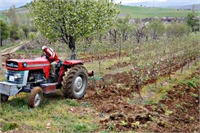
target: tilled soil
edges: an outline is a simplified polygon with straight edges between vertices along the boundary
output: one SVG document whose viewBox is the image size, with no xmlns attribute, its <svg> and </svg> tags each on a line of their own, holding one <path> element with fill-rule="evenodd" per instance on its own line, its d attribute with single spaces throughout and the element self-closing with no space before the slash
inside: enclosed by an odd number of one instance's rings
<svg viewBox="0 0 200 133">
<path fill-rule="evenodd" d="M 128 102 L 133 98 L 132 92 L 137 91 L 134 89 L 125 89 L 117 84 L 113 85 L 109 84 L 103 89 L 96 92 L 92 88 L 88 88 L 85 98 L 80 101 L 83 102 L 88 102 L 100 113 L 99 118 L 100 116 L 99 122 L 101 126 L 100 126 L 99 130 L 105 130 L 105 129 L 113 131 L 126 131 L 149 132 L 190 132 L 199 131 L 199 86 L 192 87 L 184 84 L 175 85 L 174 88 L 167 93 L 166 97 L 157 104 L 145 105 L 133 105 Z M 123 75 L 114 75 L 117 80 L 123 77 Z M 198 73 L 194 73 L 191 77 L 188 77 L 188 79 L 198 75 Z M 126 83 L 126 78 L 122 80 Z"/>
</svg>

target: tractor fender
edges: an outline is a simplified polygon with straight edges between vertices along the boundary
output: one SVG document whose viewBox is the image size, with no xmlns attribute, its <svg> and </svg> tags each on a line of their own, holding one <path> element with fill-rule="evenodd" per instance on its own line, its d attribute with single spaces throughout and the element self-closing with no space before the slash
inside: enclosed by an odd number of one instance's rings
<svg viewBox="0 0 200 133">
<path fill-rule="evenodd" d="M 63 64 L 69 66 L 77 65 L 80 64 L 84 64 L 84 61 L 80 60 L 67 60 L 66 62 L 65 60 Z"/>
<path fill-rule="evenodd" d="M 66 70 L 72 66 L 77 65 L 83 65 L 84 63 L 84 61 L 80 60 L 66 60 L 68 61 L 64 61 L 64 62 L 60 69 L 59 73 L 58 84 L 62 84 L 61 83 L 63 79 L 62 80 L 63 75 L 64 77 L 65 71 L 68 71 Z"/>
</svg>

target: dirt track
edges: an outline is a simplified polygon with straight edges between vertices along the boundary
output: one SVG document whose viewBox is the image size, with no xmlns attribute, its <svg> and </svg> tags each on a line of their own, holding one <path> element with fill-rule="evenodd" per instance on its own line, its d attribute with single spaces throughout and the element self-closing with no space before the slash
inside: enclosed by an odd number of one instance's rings
<svg viewBox="0 0 200 133">
<path fill-rule="evenodd" d="M 22 45 L 15 47 L 14 47 L 4 50 L 2 50 L 2 56 L 8 54 L 9 53 L 13 53 L 18 50 L 21 46 Z M 9 51 L 10 50 L 12 51 Z"/>
<path fill-rule="evenodd" d="M 23 41 L 19 43 L 21 44 L 19 45 L 10 47 L 3 50 L 1 50 L 1 54 L 2 56 L 8 54 L 16 52 L 24 43 Z"/>
</svg>

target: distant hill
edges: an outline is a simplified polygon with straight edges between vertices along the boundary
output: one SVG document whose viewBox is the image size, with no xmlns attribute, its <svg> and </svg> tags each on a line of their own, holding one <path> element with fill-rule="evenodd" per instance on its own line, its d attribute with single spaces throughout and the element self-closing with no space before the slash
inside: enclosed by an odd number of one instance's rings
<svg viewBox="0 0 200 133">
<path fill-rule="evenodd" d="M 140 2 L 136 2 L 127 4 L 125 5 L 134 6 L 139 6 L 143 5 L 141 6 L 154 7 L 178 7 L 186 5 L 200 4 L 198 1 L 199 0 L 168 0 L 166 1 L 161 2 L 155 1 Z"/>
<path fill-rule="evenodd" d="M 175 6 L 170 8 L 177 9 L 183 9 L 184 11 L 184 9 L 188 10 L 186 9 L 192 10 L 193 6 L 194 5 L 186 5 L 182 6 Z M 200 4 L 195 4 L 194 7 L 195 10 L 200 10 Z"/>
<path fill-rule="evenodd" d="M 159 17 L 186 17 L 188 13 L 192 13 L 192 11 L 190 10 L 180 10 L 168 8 L 149 7 L 143 7 L 139 6 L 141 7 L 135 6 L 127 6 L 123 5 L 119 8 L 121 8 L 121 13 L 120 17 L 121 16 L 128 14 L 132 17 L 135 18 L 142 18 Z M 200 14 L 200 11 L 195 11 L 199 14 Z"/>
</svg>

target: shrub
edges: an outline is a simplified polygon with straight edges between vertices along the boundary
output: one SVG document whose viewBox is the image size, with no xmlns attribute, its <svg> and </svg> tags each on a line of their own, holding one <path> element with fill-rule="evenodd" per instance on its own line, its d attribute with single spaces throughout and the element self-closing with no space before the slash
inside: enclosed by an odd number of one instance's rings
<svg viewBox="0 0 200 133">
<path fill-rule="evenodd" d="M 168 24 L 165 28 L 166 33 L 167 37 L 170 37 L 168 38 L 175 36 L 175 37 L 179 37 L 185 35 L 185 34 L 189 34 L 190 30 L 189 26 L 188 26 L 184 23 L 171 23 L 173 24 Z"/>
<path fill-rule="evenodd" d="M 34 32 L 29 32 L 28 38 L 32 40 L 34 40 L 36 37 L 36 33 Z"/>
<path fill-rule="evenodd" d="M 159 37 L 163 35 L 165 29 L 164 26 L 163 22 L 159 20 L 155 20 L 151 22 L 148 26 L 148 28 L 147 26 L 150 35 L 153 39 L 157 39 Z"/>
<path fill-rule="evenodd" d="M 17 25 L 14 24 L 10 26 L 12 27 L 9 29 L 11 29 L 10 32 L 10 38 L 13 40 L 18 40 L 20 37 L 19 30 L 17 26 Z"/>
</svg>

